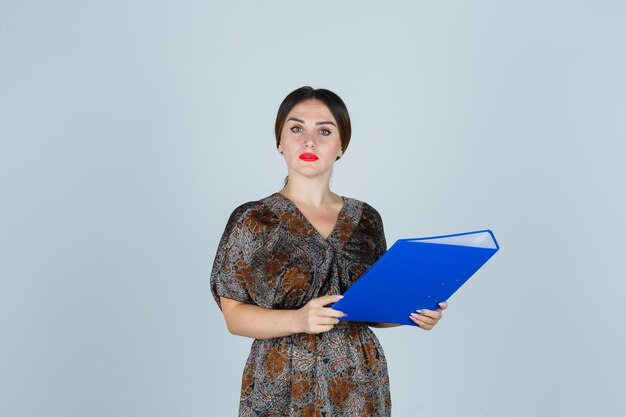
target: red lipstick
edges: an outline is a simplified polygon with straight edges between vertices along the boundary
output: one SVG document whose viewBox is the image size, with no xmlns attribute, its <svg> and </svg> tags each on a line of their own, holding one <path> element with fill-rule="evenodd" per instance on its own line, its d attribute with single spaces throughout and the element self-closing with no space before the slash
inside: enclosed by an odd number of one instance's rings
<svg viewBox="0 0 626 417">
<path fill-rule="evenodd" d="M 319 158 L 315 155 L 311 153 L 304 153 L 300 155 L 299 156 L 300 159 L 308 162 L 312 162 L 318 160 Z"/>
</svg>

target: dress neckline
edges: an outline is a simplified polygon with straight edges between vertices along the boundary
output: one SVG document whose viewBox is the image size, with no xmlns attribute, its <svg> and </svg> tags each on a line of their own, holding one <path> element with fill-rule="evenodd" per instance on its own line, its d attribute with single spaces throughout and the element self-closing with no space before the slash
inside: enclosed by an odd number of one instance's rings
<svg viewBox="0 0 626 417">
<path fill-rule="evenodd" d="M 325 239 L 318 230 L 301 211 L 293 201 L 279 192 L 275 192 L 274 194 L 279 196 L 293 207 L 299 216 L 314 230 L 317 237 L 321 240 L 326 243 L 333 237 L 338 230 L 341 222 L 344 216 L 344 212 L 346 208 L 347 204 L 346 197 L 341 196 L 343 204 L 338 214 L 333 228 L 328 236 Z"/>
</svg>

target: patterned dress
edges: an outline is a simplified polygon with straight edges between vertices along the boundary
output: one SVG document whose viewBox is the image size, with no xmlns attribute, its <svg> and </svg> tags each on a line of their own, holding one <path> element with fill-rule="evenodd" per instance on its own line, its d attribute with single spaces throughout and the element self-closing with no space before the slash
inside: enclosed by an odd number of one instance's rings
<svg viewBox="0 0 626 417">
<path fill-rule="evenodd" d="M 245 203 L 236 208 L 231 215 L 219 243 L 211 275 L 211 292 L 221 310 L 220 296 L 273 309 L 298 309 L 314 298 L 330 294 L 342 294 L 387 250 L 381 217 L 377 211 L 365 202 L 346 197 L 332 233 L 325 240 L 308 221 L 291 200 L 278 192 L 259 200 Z M 243 373 L 239 411 L 239 417 L 262 416 L 317 416 L 321 417 L 356 416 L 390 416 L 391 404 L 387 364 L 382 347 L 367 323 L 342 320 L 330 331 L 317 334 L 302 333 L 268 339 L 254 339 Z"/>
</svg>

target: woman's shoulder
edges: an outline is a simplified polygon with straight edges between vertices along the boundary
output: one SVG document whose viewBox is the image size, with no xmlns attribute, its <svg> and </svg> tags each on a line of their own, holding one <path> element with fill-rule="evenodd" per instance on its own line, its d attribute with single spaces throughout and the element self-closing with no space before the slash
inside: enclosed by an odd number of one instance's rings
<svg viewBox="0 0 626 417">
<path fill-rule="evenodd" d="M 271 208 L 271 204 L 270 204 L 273 194 L 272 195 L 255 200 L 251 200 L 240 204 L 233 209 L 229 217 L 227 224 L 227 229 L 234 227 L 244 228 L 246 227 L 254 229 L 255 232 L 259 227 L 263 228 L 274 222 L 275 214 Z"/>
<path fill-rule="evenodd" d="M 381 219 L 380 213 L 370 204 L 364 201 L 360 200 L 356 198 L 344 196 L 343 198 L 352 203 L 353 206 L 360 207 L 363 216 L 376 218 L 377 219 Z"/>
<path fill-rule="evenodd" d="M 232 211 L 229 217 L 228 223 L 237 222 L 235 221 L 241 220 L 250 214 L 251 211 L 255 210 L 259 203 L 258 201 L 249 201 L 242 203 L 235 207 Z"/>
</svg>

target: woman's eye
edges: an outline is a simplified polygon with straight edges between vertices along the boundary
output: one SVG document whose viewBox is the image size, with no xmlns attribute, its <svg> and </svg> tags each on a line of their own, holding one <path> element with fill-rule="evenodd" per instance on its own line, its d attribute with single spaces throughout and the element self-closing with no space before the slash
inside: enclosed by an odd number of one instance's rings
<svg viewBox="0 0 626 417">
<path fill-rule="evenodd" d="M 298 133 L 302 131 L 302 128 L 298 126 L 294 126 L 290 128 L 291 131 L 295 133 Z M 330 130 L 326 129 L 321 129 L 320 132 L 325 136 L 327 136 L 331 134 L 332 133 Z"/>
</svg>

